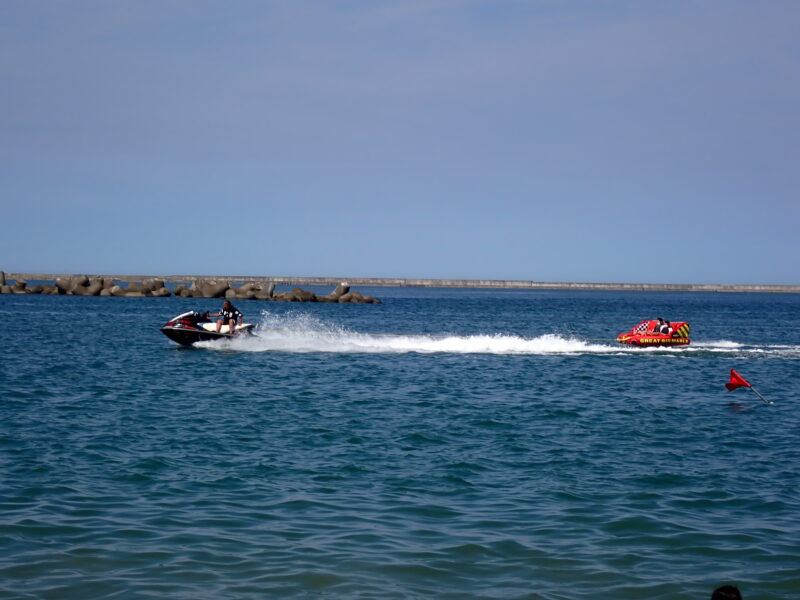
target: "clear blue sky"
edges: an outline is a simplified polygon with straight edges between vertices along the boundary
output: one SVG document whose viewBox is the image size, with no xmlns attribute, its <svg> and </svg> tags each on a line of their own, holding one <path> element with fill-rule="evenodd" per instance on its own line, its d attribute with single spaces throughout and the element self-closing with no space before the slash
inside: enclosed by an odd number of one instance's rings
<svg viewBox="0 0 800 600">
<path fill-rule="evenodd" d="M 10 272 L 66 272 L 480 278 L 546 281 L 800 284 L 800 1 L 674 0 L 663 2 L 583 0 L 443 0 L 75 1 L 5 0 L 0 5 L 0 210 L 0 268 Z"/>
</svg>

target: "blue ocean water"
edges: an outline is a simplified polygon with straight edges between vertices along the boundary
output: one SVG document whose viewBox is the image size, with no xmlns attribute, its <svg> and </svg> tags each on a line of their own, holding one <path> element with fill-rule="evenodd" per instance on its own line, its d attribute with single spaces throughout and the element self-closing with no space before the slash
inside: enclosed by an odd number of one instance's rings
<svg viewBox="0 0 800 600">
<path fill-rule="evenodd" d="M 27 296 L 0 296 L 0 316 L 4 324 L 0 358 L 0 599 L 124 599 L 389 598 L 662 599 L 707 598 L 717 585 L 735 583 L 747 599 L 800 598 L 800 295 L 758 294 L 375 289 L 361 290 L 384 300 L 382 305 L 357 305 L 236 302 L 259 332 L 252 338 L 182 349 L 158 332 L 165 320 L 188 309 L 217 310 L 217 300 Z M 610 340 L 642 319 L 658 317 L 691 322 L 693 343 L 689 348 L 638 349 L 619 346 Z M 733 367 L 775 404 L 766 405 L 747 389 L 724 389 Z"/>
</svg>

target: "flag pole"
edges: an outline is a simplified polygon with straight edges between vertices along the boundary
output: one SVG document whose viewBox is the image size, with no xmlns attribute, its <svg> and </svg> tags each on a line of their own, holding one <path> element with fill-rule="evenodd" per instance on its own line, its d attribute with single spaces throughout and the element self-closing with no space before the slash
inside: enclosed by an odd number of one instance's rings
<svg viewBox="0 0 800 600">
<path fill-rule="evenodd" d="M 767 404 L 774 404 L 774 402 L 768 400 L 763 396 L 751 385 L 750 388 L 759 398 Z"/>
</svg>

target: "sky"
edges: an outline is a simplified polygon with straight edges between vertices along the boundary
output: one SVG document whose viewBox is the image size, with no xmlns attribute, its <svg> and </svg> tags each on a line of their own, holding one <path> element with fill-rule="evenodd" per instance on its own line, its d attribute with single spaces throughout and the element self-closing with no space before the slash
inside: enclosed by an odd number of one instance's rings
<svg viewBox="0 0 800 600">
<path fill-rule="evenodd" d="M 192 0 L 85 1 L 3 0 L 0 6 L 0 268 L 6 272 L 503 279 L 561 282 L 800 284 L 800 3 L 795 0 L 673 0 L 669 2 L 610 0 L 242 0 L 231 2 Z"/>
</svg>

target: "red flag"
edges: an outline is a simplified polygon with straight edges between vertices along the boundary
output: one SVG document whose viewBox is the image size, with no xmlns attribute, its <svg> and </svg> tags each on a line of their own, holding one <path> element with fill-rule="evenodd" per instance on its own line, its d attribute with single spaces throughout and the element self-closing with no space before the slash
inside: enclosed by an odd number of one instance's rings
<svg viewBox="0 0 800 600">
<path fill-rule="evenodd" d="M 729 390 L 734 390 L 740 387 L 751 387 L 751 384 L 744 379 L 738 372 L 731 368 L 730 378 L 730 382 L 725 384 L 725 387 Z"/>
</svg>

